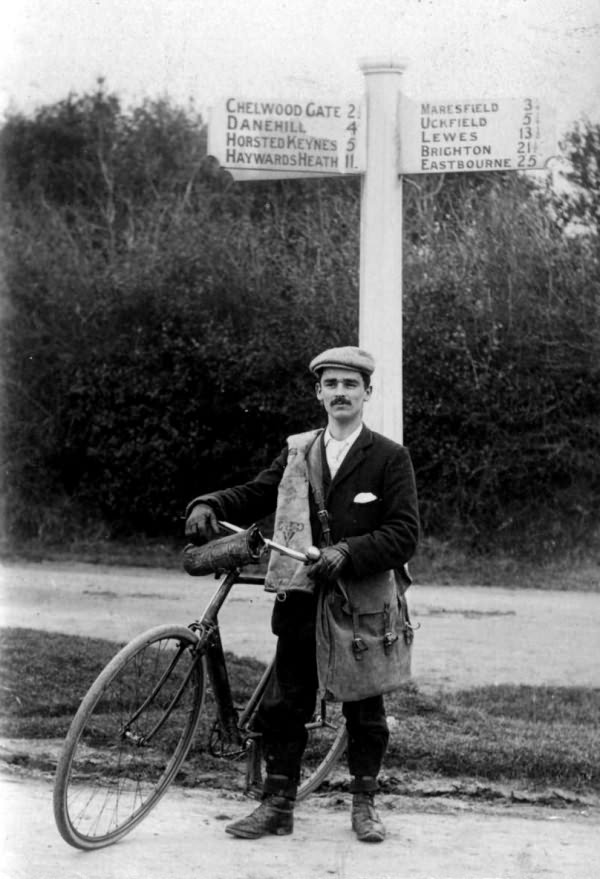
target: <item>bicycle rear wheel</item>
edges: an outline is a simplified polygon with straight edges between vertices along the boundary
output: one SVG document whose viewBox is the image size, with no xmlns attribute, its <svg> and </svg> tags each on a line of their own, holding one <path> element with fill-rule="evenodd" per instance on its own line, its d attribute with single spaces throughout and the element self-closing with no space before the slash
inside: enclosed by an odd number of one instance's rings
<svg viewBox="0 0 600 879">
<path fill-rule="evenodd" d="M 307 725 L 309 736 L 303 759 L 303 772 L 297 794 L 297 799 L 302 800 L 317 789 L 325 780 L 345 750 L 347 745 L 346 721 L 342 713 L 342 707 L 340 703 L 323 702 L 319 714 Z"/>
<path fill-rule="evenodd" d="M 176 775 L 191 745 L 204 699 L 205 687 L 204 657 L 197 654 L 198 638 L 191 630 L 180 626 L 162 625 L 140 635 L 118 653 L 98 677 L 84 698 L 70 728 L 58 763 L 54 791 L 54 810 L 57 827 L 64 840 L 75 847 L 86 850 L 100 848 L 117 841 L 134 828 L 158 802 Z"/>
</svg>

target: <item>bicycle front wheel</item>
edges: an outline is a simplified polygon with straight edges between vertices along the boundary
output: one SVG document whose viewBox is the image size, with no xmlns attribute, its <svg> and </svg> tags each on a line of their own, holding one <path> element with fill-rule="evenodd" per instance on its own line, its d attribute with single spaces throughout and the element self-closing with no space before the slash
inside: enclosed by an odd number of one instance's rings
<svg viewBox="0 0 600 879">
<path fill-rule="evenodd" d="M 158 802 L 176 775 L 191 745 L 203 703 L 205 688 L 205 658 L 197 653 L 198 638 L 191 630 L 181 626 L 163 625 L 142 634 L 121 650 L 100 674 L 84 698 L 70 728 L 58 763 L 54 791 L 54 810 L 57 827 L 64 840 L 75 847 L 86 850 L 100 848 L 117 841 L 134 828 Z"/>
</svg>

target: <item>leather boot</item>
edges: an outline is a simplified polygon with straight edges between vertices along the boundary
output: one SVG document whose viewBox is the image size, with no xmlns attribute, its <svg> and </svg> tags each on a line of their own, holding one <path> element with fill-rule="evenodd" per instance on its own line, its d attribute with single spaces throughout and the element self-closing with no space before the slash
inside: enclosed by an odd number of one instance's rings
<svg viewBox="0 0 600 879">
<path fill-rule="evenodd" d="M 357 836 L 358 840 L 368 842 L 382 842 L 385 837 L 385 828 L 378 815 L 374 803 L 374 794 L 371 792 L 358 792 L 353 794 L 351 818 L 352 818 L 352 827 Z"/>
<path fill-rule="evenodd" d="M 268 834 L 281 835 L 291 834 L 293 830 L 293 818 L 294 800 L 279 795 L 267 794 L 257 808 L 247 816 L 226 826 L 226 832 L 239 838 L 252 839 L 258 838 Z"/>
</svg>

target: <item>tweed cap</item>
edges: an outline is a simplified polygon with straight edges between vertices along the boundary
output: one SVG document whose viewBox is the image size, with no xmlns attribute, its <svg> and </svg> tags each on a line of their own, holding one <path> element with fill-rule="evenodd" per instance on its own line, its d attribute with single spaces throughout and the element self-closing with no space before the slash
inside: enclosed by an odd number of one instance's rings
<svg viewBox="0 0 600 879">
<path fill-rule="evenodd" d="M 371 354 L 360 348 L 352 346 L 345 346 L 326 350 L 314 358 L 309 365 L 309 369 L 317 376 L 324 368 L 343 368 L 358 371 L 371 375 L 375 368 L 375 361 Z"/>
</svg>

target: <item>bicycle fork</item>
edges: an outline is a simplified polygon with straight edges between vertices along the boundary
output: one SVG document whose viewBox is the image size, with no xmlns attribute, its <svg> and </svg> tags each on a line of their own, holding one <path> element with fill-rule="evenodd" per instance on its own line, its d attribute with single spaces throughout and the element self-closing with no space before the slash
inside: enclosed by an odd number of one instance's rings
<svg viewBox="0 0 600 879">
<path fill-rule="evenodd" d="M 206 658 L 208 673 L 217 709 L 217 718 L 212 730 L 209 745 L 210 752 L 215 756 L 229 759 L 245 756 L 247 760 L 245 786 L 246 792 L 255 796 L 261 795 L 262 787 L 262 760 L 261 733 L 252 730 L 252 721 L 264 692 L 274 662 L 267 667 L 249 701 L 242 711 L 238 711 L 233 701 L 228 673 L 219 631 L 216 626 L 211 630 L 205 654 Z"/>
<path fill-rule="evenodd" d="M 233 757 L 243 752 L 245 741 L 238 724 L 238 712 L 234 704 L 231 689 L 222 643 L 218 626 L 215 625 L 210 633 L 210 637 L 206 652 L 206 660 L 208 673 L 217 710 L 217 720 L 211 736 L 210 747 L 211 753 L 216 756 L 227 757 Z"/>
</svg>

